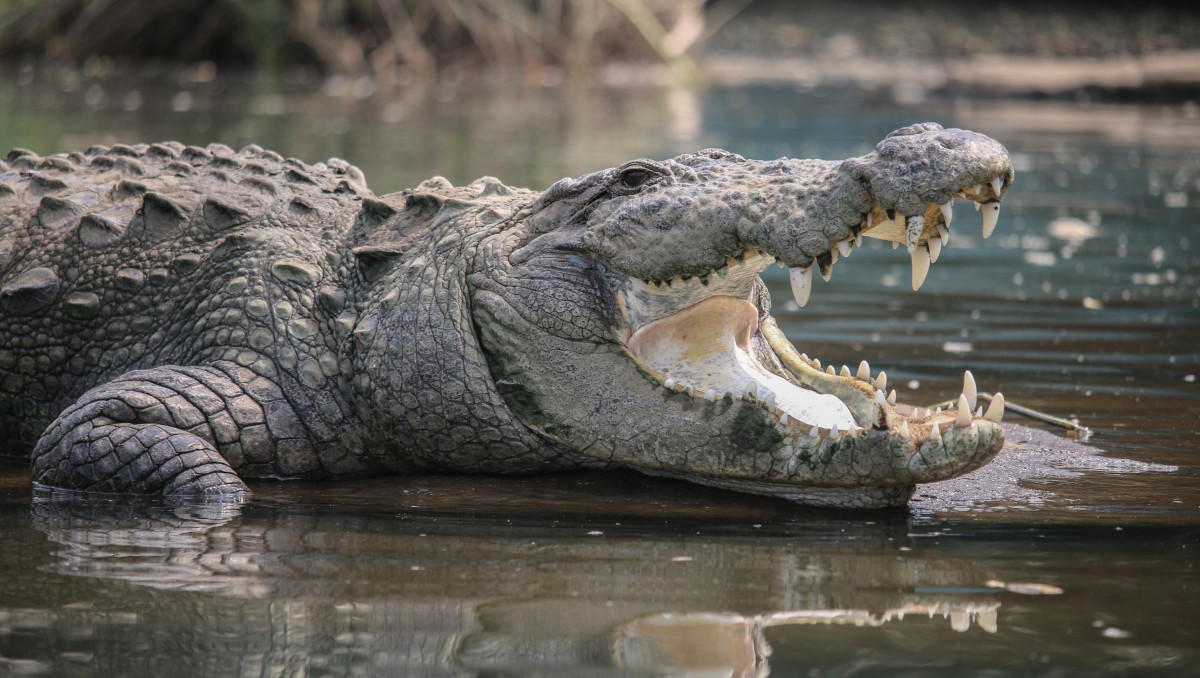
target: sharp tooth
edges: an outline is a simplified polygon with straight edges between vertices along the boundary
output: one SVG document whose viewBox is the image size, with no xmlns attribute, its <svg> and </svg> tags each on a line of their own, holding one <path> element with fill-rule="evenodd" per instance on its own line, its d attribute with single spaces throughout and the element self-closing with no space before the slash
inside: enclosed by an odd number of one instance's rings
<svg viewBox="0 0 1200 678">
<path fill-rule="evenodd" d="M 818 266 L 820 274 L 823 280 L 827 282 L 831 279 L 833 265 L 836 263 L 836 250 L 834 250 L 829 264 L 825 266 L 818 261 Z"/>
<path fill-rule="evenodd" d="M 786 411 L 780 410 L 779 409 L 780 417 L 779 421 L 780 425 L 787 425 L 788 421 L 788 415 Z"/>
<path fill-rule="evenodd" d="M 971 410 L 966 398 L 966 394 L 960 394 L 956 419 L 954 425 L 958 428 L 963 428 L 968 427 L 971 423 Z"/>
<path fill-rule="evenodd" d="M 1000 206 L 1000 202 L 987 203 L 986 207 L 983 211 L 983 238 L 988 239 L 997 225 Z"/>
<path fill-rule="evenodd" d="M 967 410 L 975 410 L 977 403 L 977 390 L 976 383 L 971 372 L 968 370 L 964 372 L 964 384 L 962 394 L 965 397 L 968 404 Z"/>
<path fill-rule="evenodd" d="M 809 436 L 813 438 L 819 438 L 820 436 L 818 427 L 814 425 L 809 432 Z"/>
<path fill-rule="evenodd" d="M 910 433 L 907 421 L 902 421 L 898 429 L 899 434 L 906 439 L 910 439 Z"/>
<path fill-rule="evenodd" d="M 833 365 L 830 365 L 826 367 L 826 373 L 832 375 L 836 375 Z"/>
<path fill-rule="evenodd" d="M 951 199 L 940 205 L 939 206 L 942 213 L 945 225 L 948 227 L 952 221 L 953 211 L 952 207 L 953 201 L 953 197 Z"/>
<path fill-rule="evenodd" d="M 863 243 L 863 235 L 861 230 L 854 236 L 854 245 L 857 247 L 861 247 Z"/>
<path fill-rule="evenodd" d="M 889 412 L 886 403 L 886 399 L 881 390 L 877 390 L 876 393 L 874 403 L 875 410 L 873 426 L 880 429 L 884 429 L 888 428 L 889 422 Z"/>
<path fill-rule="evenodd" d="M 775 407 L 776 399 L 776 394 L 772 392 L 766 396 L 766 398 L 762 401 L 764 405 L 768 411 L 773 411 Z"/>
<path fill-rule="evenodd" d="M 837 243 L 837 248 L 843 258 L 849 256 L 852 250 L 851 240 L 842 240 Z"/>
<path fill-rule="evenodd" d="M 811 264 L 808 268 L 790 267 L 790 278 L 793 295 L 796 302 L 800 307 L 804 307 L 808 302 L 811 293 L 812 285 L 812 267 Z"/>
<path fill-rule="evenodd" d="M 997 177 L 991 181 L 991 186 L 996 197 L 999 199 L 1001 195 L 1001 191 L 1003 187 L 1003 177 Z"/>
<path fill-rule="evenodd" d="M 883 390 L 877 389 L 875 394 L 874 401 L 875 405 L 882 407 L 886 402 L 887 400 Z"/>
<path fill-rule="evenodd" d="M 934 414 L 939 414 L 943 411 L 941 407 L 937 407 L 934 412 Z"/>
<path fill-rule="evenodd" d="M 975 202 L 974 205 L 975 209 L 977 212 L 980 211 L 981 207 L 981 203 L 977 202 Z"/>
<path fill-rule="evenodd" d="M 895 406 L 897 399 L 897 392 L 893 389 L 889 394 L 887 398 L 887 403 L 890 405 Z"/>
<path fill-rule="evenodd" d="M 758 396 L 758 383 L 754 381 L 749 381 L 743 389 L 743 393 L 747 395 L 751 395 L 757 398 Z"/>
<path fill-rule="evenodd" d="M 858 379 L 868 382 L 870 381 L 870 367 L 866 360 L 861 361 L 856 375 Z"/>
<path fill-rule="evenodd" d="M 931 259 L 931 255 L 928 249 L 922 248 L 917 248 L 911 251 L 912 271 L 912 287 L 914 291 L 919 290 L 925 280 L 929 270 Z"/>
<path fill-rule="evenodd" d="M 899 241 L 892 241 L 892 244 L 893 250 L 898 249 L 899 245 Z"/>
<path fill-rule="evenodd" d="M 940 237 L 944 246 L 948 245 L 949 237 L 950 232 L 946 224 L 938 224 L 937 228 Z"/>
<path fill-rule="evenodd" d="M 942 248 L 942 241 L 939 235 L 928 239 L 927 246 L 931 263 L 936 263 L 940 255 Z"/>
<path fill-rule="evenodd" d="M 840 433 L 836 424 L 833 424 L 830 429 L 830 438 L 835 438 L 835 439 L 840 437 Z"/>
<path fill-rule="evenodd" d="M 979 417 L 983 417 L 984 412 L 983 407 L 982 405 L 978 406 L 978 407 L 974 416 Z"/>
<path fill-rule="evenodd" d="M 887 377 L 885 372 L 881 371 L 876 378 L 874 382 L 875 387 L 880 390 L 886 390 L 887 384 Z"/>
<path fill-rule="evenodd" d="M 849 367 L 845 365 L 843 365 L 837 374 L 842 377 L 850 377 L 851 373 Z"/>
<path fill-rule="evenodd" d="M 668 378 L 664 383 L 664 387 L 673 391 L 675 387 L 675 382 L 672 378 Z"/>
<path fill-rule="evenodd" d="M 813 368 L 817 370 L 821 370 L 823 368 L 819 359 L 814 358 L 811 364 Z"/>
<path fill-rule="evenodd" d="M 908 217 L 906 228 L 906 247 L 910 253 L 914 251 L 919 244 L 924 228 L 924 217 L 920 215 Z"/>
<path fill-rule="evenodd" d="M 866 218 L 866 229 L 868 230 L 872 228 L 873 224 L 873 211 L 867 213 Z"/>
<path fill-rule="evenodd" d="M 1003 395 L 998 392 L 993 396 L 984 418 L 997 423 L 1001 423 L 1003 418 L 1005 407 L 1005 401 Z"/>
<path fill-rule="evenodd" d="M 939 426 L 935 421 L 929 437 L 929 440 L 933 441 L 941 439 L 941 434 Z"/>
<path fill-rule="evenodd" d="M 984 186 L 981 182 L 980 184 L 973 185 L 972 190 L 977 197 L 981 196 Z"/>
</svg>

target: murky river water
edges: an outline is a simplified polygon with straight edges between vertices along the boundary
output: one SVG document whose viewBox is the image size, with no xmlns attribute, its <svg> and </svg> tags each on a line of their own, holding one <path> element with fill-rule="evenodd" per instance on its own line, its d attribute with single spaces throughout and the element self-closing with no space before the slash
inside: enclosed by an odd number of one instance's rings
<svg viewBox="0 0 1200 678">
<path fill-rule="evenodd" d="M 174 138 L 189 143 L 255 143 L 312 162 L 339 155 L 362 167 L 377 194 L 397 190 L 438 173 L 460 183 L 485 174 L 536 187 L 639 156 L 660 157 L 716 145 L 753 157 L 843 157 L 866 152 L 892 128 L 929 119 L 990 134 L 1009 146 L 1018 171 L 995 237 L 982 241 L 977 216 L 961 205 L 950 244 L 919 293 L 910 290 L 908 256 L 880 242 L 853 253 L 801 312 L 790 303 L 783 271 L 768 271 L 780 323 L 804 351 L 838 365 L 866 358 L 898 385 L 902 400 L 926 405 L 957 395 L 963 368 L 971 367 L 983 391 L 1090 426 L 1099 455 L 1035 464 L 984 498 L 922 491 L 908 510 L 864 514 L 812 511 L 779 502 L 624 474 L 574 474 L 518 479 L 436 477 L 258 485 L 255 502 L 228 515 L 198 509 L 33 502 L 23 464 L 0 465 L 0 675 L 228 676 L 465 675 L 878 676 L 1200 676 L 1200 384 L 1200 108 L 1079 103 L 935 100 L 901 106 L 882 94 L 745 88 L 684 92 L 655 90 L 532 90 L 487 96 L 444 84 L 423 94 L 372 97 L 363 83 L 325 83 L 323 92 L 296 85 L 219 80 L 171 86 L 166 81 L 35 74 L 8 66 L 0 74 L 0 146 L 24 146 L 44 154 L 102 143 Z"/>
</svg>

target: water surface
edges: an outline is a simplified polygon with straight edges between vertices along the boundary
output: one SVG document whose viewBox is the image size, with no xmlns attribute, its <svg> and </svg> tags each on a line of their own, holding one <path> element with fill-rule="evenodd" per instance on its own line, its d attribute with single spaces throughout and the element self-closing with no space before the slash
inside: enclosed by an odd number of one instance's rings
<svg viewBox="0 0 1200 678">
<path fill-rule="evenodd" d="M 105 143 L 176 139 L 189 143 L 257 144 L 312 162 L 339 155 L 362 167 L 377 194 L 398 190 L 438 173 L 459 184 L 489 174 L 532 188 L 642 156 L 658 158 L 717 145 L 750 157 L 843 157 L 865 153 L 890 130 L 925 119 L 984 132 L 1007 144 L 1018 170 L 995 236 L 983 242 L 977 215 L 960 202 L 948 246 L 920 292 L 910 290 L 908 255 L 871 241 L 817 285 L 805 310 L 794 307 L 783 270 L 767 271 L 780 324 L 805 351 L 835 365 L 867 359 L 912 403 L 931 404 L 957 395 L 963 369 L 971 368 L 982 390 L 1088 425 L 1097 454 L 1013 458 L 987 496 L 922 487 L 910 509 L 860 514 L 801 509 L 782 502 L 627 474 L 570 474 L 520 479 L 439 477 L 258 485 L 253 503 L 228 513 L 184 507 L 33 501 L 23 463 L 0 465 L 0 675 L 200 675 L 295 676 L 401 675 L 1198 676 L 1197 551 L 1200 547 L 1200 340 L 1200 111 L 1195 105 L 1149 106 L 938 98 L 903 105 L 878 92 L 747 87 L 698 91 L 565 88 L 483 92 L 444 82 L 423 92 L 373 93 L 363 84 L 208 80 L 186 71 L 122 77 L 4 67 L 0 77 L 0 144 L 48 153 Z"/>
</svg>

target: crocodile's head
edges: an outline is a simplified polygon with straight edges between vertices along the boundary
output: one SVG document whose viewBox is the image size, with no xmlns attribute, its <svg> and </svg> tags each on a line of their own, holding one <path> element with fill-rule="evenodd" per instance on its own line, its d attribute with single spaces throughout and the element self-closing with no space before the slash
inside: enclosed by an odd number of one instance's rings
<svg viewBox="0 0 1200 678">
<path fill-rule="evenodd" d="M 906 503 L 917 483 L 947 479 L 985 465 L 1002 447 L 1002 400 L 986 414 L 976 411 L 974 385 L 969 376 L 957 410 L 898 412 L 883 373 L 872 374 L 866 362 L 838 373 L 801 353 L 784 336 L 769 313 L 769 296 L 758 274 L 774 262 L 788 267 L 797 304 L 807 303 L 814 267 L 823 277 L 867 235 L 902 242 L 913 260 L 913 287 L 918 288 L 947 238 L 955 197 L 983 205 L 985 238 L 994 226 L 1000 200 L 1014 176 L 1006 149 L 988 136 L 927 123 L 895 131 L 866 156 L 843 161 L 793 160 L 755 161 L 714 149 L 661 162 L 641 160 L 554 185 L 526 210 L 514 227 L 484 241 L 472 278 L 474 317 L 495 380 L 510 407 L 528 426 L 581 455 L 646 472 L 821 505 L 878 507 Z"/>
</svg>

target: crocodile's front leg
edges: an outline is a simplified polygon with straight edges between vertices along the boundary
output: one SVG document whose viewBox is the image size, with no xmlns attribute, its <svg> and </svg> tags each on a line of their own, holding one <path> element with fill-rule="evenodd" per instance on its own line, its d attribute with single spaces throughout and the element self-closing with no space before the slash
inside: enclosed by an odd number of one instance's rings
<svg viewBox="0 0 1200 678">
<path fill-rule="evenodd" d="M 164 495 L 239 499 L 250 493 L 235 469 L 249 469 L 257 475 L 291 475 L 311 469 L 286 469 L 289 459 L 312 458 L 311 444 L 290 406 L 275 383 L 228 362 L 198 367 L 167 366 L 131 372 L 86 393 L 50 425 L 37 444 L 32 457 L 33 481 L 52 487 L 86 491 L 121 493 L 160 493 Z"/>
</svg>

